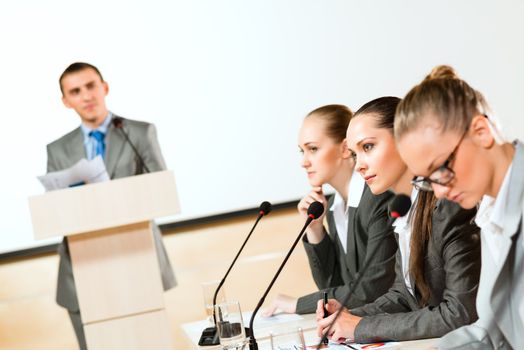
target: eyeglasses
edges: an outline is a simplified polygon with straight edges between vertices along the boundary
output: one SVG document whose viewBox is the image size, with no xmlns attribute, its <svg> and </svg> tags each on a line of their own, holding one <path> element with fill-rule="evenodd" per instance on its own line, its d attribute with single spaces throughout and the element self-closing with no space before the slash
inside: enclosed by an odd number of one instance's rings
<svg viewBox="0 0 524 350">
<path fill-rule="evenodd" d="M 442 186 L 446 186 L 454 179 L 455 175 L 454 171 L 451 168 L 451 164 L 455 157 L 457 151 L 460 145 L 463 140 L 469 129 L 468 127 L 465 131 L 450 155 L 442 165 L 427 177 L 419 176 L 415 176 L 411 181 L 411 183 L 415 189 L 419 190 L 428 191 L 433 191 L 432 184 L 437 184 Z"/>
</svg>

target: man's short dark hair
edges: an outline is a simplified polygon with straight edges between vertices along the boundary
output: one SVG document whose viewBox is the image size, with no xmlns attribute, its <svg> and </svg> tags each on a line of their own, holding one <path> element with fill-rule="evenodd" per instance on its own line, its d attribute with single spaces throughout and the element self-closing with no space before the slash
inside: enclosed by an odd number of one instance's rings
<svg viewBox="0 0 524 350">
<path fill-rule="evenodd" d="M 67 75 L 81 71 L 87 69 L 92 69 L 97 73 L 101 80 L 101 81 L 105 81 L 104 80 L 100 72 L 97 67 L 88 63 L 82 62 L 75 62 L 68 66 L 61 75 L 59 79 L 59 83 L 62 94 L 64 94 L 62 83 L 63 78 Z"/>
</svg>

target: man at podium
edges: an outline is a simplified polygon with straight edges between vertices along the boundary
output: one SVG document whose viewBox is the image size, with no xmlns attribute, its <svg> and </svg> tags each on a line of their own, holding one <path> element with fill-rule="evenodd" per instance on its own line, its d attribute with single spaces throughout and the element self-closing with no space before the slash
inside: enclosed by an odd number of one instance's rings
<svg viewBox="0 0 524 350">
<path fill-rule="evenodd" d="M 67 67 L 60 77 L 59 81 L 62 94 L 62 101 L 67 108 L 74 109 L 81 119 L 80 126 L 47 146 L 47 172 L 59 171 L 71 167 L 84 157 L 89 160 L 99 155 L 103 157 L 108 173 L 112 179 L 136 175 L 143 173 L 165 170 L 166 166 L 159 145 L 154 124 L 126 119 L 114 115 L 107 108 L 105 102 L 109 87 L 96 67 L 88 63 L 76 62 Z M 76 291 L 67 239 L 65 237 L 58 249 L 60 258 L 56 302 L 67 309 L 81 349 L 87 349 Z M 176 285 L 175 277 L 162 241 L 160 230 L 153 224 L 153 233 L 164 290 L 168 290 Z"/>
</svg>

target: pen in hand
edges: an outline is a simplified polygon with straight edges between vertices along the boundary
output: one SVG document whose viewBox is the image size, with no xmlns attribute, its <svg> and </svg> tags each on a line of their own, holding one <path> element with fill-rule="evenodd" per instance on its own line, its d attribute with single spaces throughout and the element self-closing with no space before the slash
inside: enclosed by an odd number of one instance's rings
<svg viewBox="0 0 524 350">
<path fill-rule="evenodd" d="M 323 292 L 323 300 L 324 310 L 323 318 L 327 318 L 329 315 L 327 310 L 328 300 L 328 294 L 327 292 Z M 327 338 L 327 333 L 323 339 L 323 344 L 326 344 L 326 346 L 329 342 Z"/>
</svg>

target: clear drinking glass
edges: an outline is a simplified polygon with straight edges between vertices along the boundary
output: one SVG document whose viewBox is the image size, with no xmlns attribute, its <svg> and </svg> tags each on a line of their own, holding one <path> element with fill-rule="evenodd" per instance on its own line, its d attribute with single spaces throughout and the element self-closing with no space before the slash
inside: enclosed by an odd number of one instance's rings
<svg viewBox="0 0 524 350">
<path fill-rule="evenodd" d="M 296 330 L 284 333 L 270 333 L 270 342 L 272 350 L 302 350 L 306 349 L 306 346 L 303 331 L 300 327 Z"/>
<path fill-rule="evenodd" d="M 213 316 L 213 312 L 214 308 L 213 301 L 214 294 L 220 282 L 221 281 L 215 280 L 217 281 L 210 281 L 201 283 L 202 289 L 203 290 L 204 304 L 207 316 L 208 322 L 212 325 L 214 325 Z M 216 302 L 217 304 L 226 302 L 225 287 L 226 286 L 222 286 L 217 296 Z"/>
<path fill-rule="evenodd" d="M 246 346 L 247 342 L 240 306 L 236 300 L 215 305 L 216 318 L 217 322 L 217 329 L 222 349 L 230 349 L 241 350 Z"/>
</svg>

